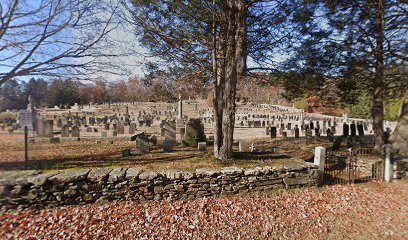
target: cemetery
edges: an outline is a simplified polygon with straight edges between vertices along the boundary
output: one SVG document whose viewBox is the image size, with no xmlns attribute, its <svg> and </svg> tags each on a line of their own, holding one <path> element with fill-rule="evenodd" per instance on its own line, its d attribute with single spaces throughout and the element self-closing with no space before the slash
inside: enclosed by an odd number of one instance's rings
<svg viewBox="0 0 408 240">
<path fill-rule="evenodd" d="M 108 0 L 35 0 L 31 1 L 1 0 L 0 5 L 0 239 L 311 239 L 408 239 L 408 125 L 407 2 L 391 0 L 356 1 L 224 0 L 174 1 Z"/>
<path fill-rule="evenodd" d="M 32 114 L 28 137 L 30 158 L 26 163 L 22 159 L 22 143 L 17 140 L 21 133 L 18 113 L 15 119 L 2 127 L 2 136 L 9 136 L 9 141 L 17 141 L 17 148 L 15 143 L 3 143 L 1 164 L 2 174 L 0 178 L 1 193 L 0 201 L 3 208 L 38 208 L 63 205 L 107 202 L 117 200 L 132 200 L 137 201 L 171 199 L 189 199 L 217 195 L 243 194 L 247 192 L 317 186 L 324 184 L 361 181 L 383 178 L 382 159 L 369 154 L 356 155 L 357 161 L 354 166 L 360 170 L 353 172 L 353 179 L 349 178 L 350 172 L 331 171 L 329 166 L 339 166 L 336 159 L 342 159 L 337 151 L 353 143 L 357 149 L 367 149 L 373 145 L 371 123 L 368 119 L 349 119 L 345 113 L 340 117 L 306 113 L 302 110 L 290 107 L 262 104 L 243 104 L 237 107 L 234 144 L 235 157 L 234 161 L 219 161 L 212 155 L 213 133 L 213 118 L 211 108 L 202 100 L 180 100 L 174 103 L 159 103 L 143 102 L 74 106 L 69 109 L 48 108 L 36 110 Z M 406 178 L 408 173 L 408 160 L 395 162 L 395 178 Z M 393 131 L 396 122 L 386 122 L 388 131 Z M 324 174 L 336 177 L 322 179 Z M 317 146 L 324 146 L 322 153 Z M 320 156 L 327 161 L 319 162 Z"/>
</svg>

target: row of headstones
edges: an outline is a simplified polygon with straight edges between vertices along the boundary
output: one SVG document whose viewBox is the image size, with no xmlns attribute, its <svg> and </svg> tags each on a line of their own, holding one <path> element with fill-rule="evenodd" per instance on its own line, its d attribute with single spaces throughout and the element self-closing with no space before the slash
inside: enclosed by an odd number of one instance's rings
<svg viewBox="0 0 408 240">
<path fill-rule="evenodd" d="M 342 135 L 345 137 L 349 136 L 356 137 L 357 135 L 357 131 L 359 136 L 364 136 L 365 133 L 363 124 L 355 124 L 353 123 L 349 125 L 347 124 L 343 124 L 343 130 Z M 311 137 L 313 133 L 313 129 L 314 129 L 314 133 L 316 137 L 318 137 L 322 134 L 323 130 L 319 128 L 316 127 L 316 128 L 312 128 L 312 126 L 306 125 L 301 125 L 301 129 L 299 129 L 298 125 L 295 125 L 295 127 L 292 131 L 292 135 L 293 133 L 296 139 L 300 137 L 300 131 L 305 131 L 305 134 L 306 138 Z M 277 130 L 278 128 L 273 126 L 274 127 L 266 127 L 266 134 L 271 136 L 269 137 L 273 138 L 277 138 Z M 325 132 L 328 137 L 333 137 L 336 132 L 336 127 L 334 126 L 329 127 L 331 128 L 326 128 Z M 281 127 L 280 129 L 279 127 L 279 133 L 281 136 L 286 137 L 288 133 Z M 291 130 L 289 126 L 288 130 Z"/>
</svg>

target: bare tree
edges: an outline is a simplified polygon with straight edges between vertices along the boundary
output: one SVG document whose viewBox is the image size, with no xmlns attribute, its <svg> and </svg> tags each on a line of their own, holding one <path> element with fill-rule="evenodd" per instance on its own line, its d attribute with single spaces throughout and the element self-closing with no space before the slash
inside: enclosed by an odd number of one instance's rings
<svg viewBox="0 0 408 240">
<path fill-rule="evenodd" d="M 124 53 L 113 53 L 105 50 L 112 45 L 108 34 L 115 30 L 118 24 L 114 17 L 118 10 L 118 4 L 112 4 L 108 1 L 90 0 L 85 1 L 77 0 L 42 0 L 38 1 L 22 0 L 1 0 L 0 5 L 0 86 L 7 81 L 15 77 L 40 75 L 41 76 L 60 77 L 68 75 L 79 79 L 89 78 L 93 73 L 99 72 L 114 73 L 120 68 L 111 63 L 110 59 Z"/>
</svg>

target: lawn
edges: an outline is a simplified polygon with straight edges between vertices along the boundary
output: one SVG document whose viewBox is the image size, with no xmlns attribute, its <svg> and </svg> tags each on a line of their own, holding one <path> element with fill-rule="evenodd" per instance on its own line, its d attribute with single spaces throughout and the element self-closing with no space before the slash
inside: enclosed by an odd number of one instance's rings
<svg viewBox="0 0 408 240">
<path fill-rule="evenodd" d="M 166 153 L 162 149 L 160 145 L 151 147 L 151 153 L 142 155 L 134 153 L 134 155 L 129 157 L 122 157 L 121 153 L 123 149 L 135 149 L 135 143 L 128 141 L 104 141 L 97 143 L 94 141 L 64 141 L 58 144 L 51 144 L 44 142 L 29 143 L 29 160 L 28 169 L 55 169 L 78 168 L 91 168 L 113 166 L 134 167 L 159 170 L 164 169 L 172 169 L 191 170 L 199 168 L 220 168 L 233 165 L 245 168 L 249 167 L 269 165 L 295 165 L 303 163 L 303 160 L 311 160 L 313 156 L 312 150 L 315 144 L 308 144 L 309 150 L 304 149 L 297 143 L 281 143 L 266 139 L 254 140 L 254 144 L 257 149 L 262 151 L 251 153 L 240 153 L 237 146 L 235 147 L 236 155 L 235 160 L 227 162 L 218 160 L 213 157 L 211 145 L 206 152 L 199 152 L 195 148 L 181 147 L 175 148 L 173 152 Z M 8 135 L 3 133 L 0 137 L 2 140 L 0 152 L 0 170 L 24 169 L 24 164 L 23 158 L 24 154 L 24 147 L 21 134 Z M 272 146 L 279 147 L 279 153 L 273 154 L 270 150 Z"/>
</svg>

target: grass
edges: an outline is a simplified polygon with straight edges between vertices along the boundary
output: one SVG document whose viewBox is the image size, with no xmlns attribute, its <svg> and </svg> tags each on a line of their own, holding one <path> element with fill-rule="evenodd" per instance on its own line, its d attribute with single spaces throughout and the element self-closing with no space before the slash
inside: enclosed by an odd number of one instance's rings
<svg viewBox="0 0 408 240">
<path fill-rule="evenodd" d="M 294 165 L 301 164 L 305 160 L 313 158 L 313 153 L 300 149 L 300 145 L 296 143 L 280 143 L 266 139 L 260 139 L 254 142 L 257 149 L 269 150 L 272 146 L 280 146 L 280 153 L 273 155 L 270 151 L 247 153 L 239 153 L 237 145 L 235 148 L 236 155 L 234 160 L 230 161 L 221 161 L 216 159 L 213 155 L 213 150 L 210 146 L 207 152 L 200 152 L 193 148 L 183 147 L 179 146 L 172 152 L 167 153 L 163 151 L 160 145 L 151 147 L 151 153 L 142 155 L 134 153 L 131 157 L 122 157 L 121 152 L 124 149 L 135 149 L 135 143 L 127 141 L 116 141 L 112 143 L 105 141 L 98 143 L 91 141 L 80 141 L 62 142 L 58 144 L 51 144 L 43 142 L 38 142 L 29 144 L 29 156 L 28 169 L 62 169 L 73 168 L 90 169 L 100 167 L 136 167 L 144 169 L 153 169 L 158 170 L 169 169 L 192 170 L 199 168 L 209 168 L 218 169 L 229 166 L 237 166 L 242 168 L 246 168 L 258 166 Z M 24 169 L 24 148 L 21 134 L 7 135 L 3 132 L 0 138 L 2 139 L 0 153 L 0 170 L 9 170 Z"/>
</svg>

